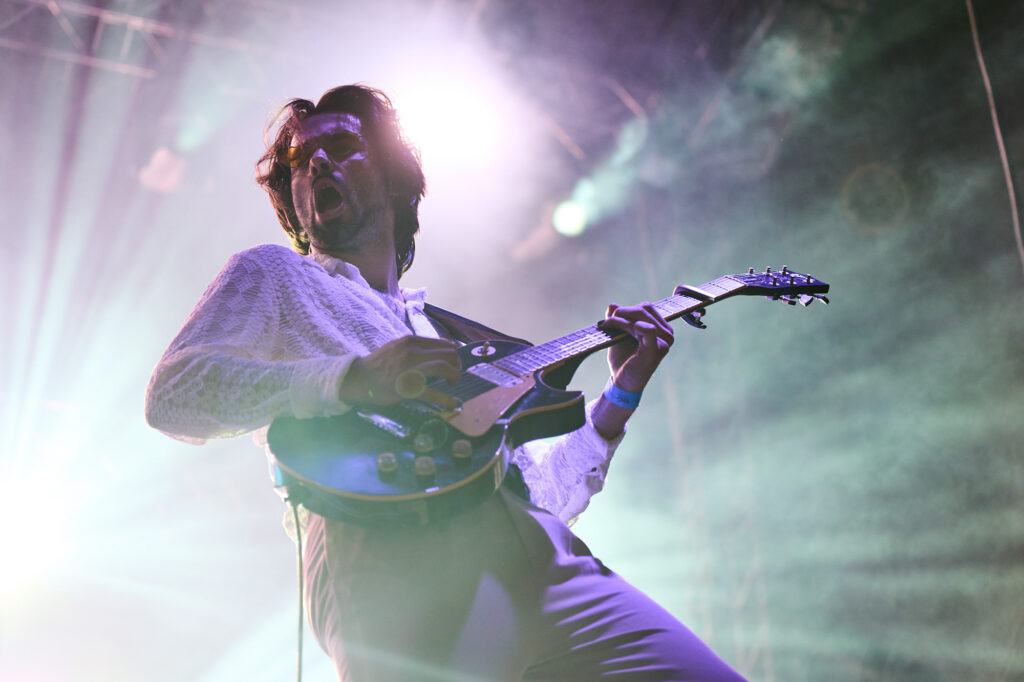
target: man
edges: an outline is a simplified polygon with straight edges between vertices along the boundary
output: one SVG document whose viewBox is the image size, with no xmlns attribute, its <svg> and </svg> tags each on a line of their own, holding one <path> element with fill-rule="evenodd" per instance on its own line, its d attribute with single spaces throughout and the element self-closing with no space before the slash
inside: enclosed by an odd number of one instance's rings
<svg viewBox="0 0 1024 682">
<path fill-rule="evenodd" d="M 311 629 L 334 662 L 340 680 L 587 680 L 605 676 L 626 680 L 738 680 L 742 679 L 678 621 L 595 559 L 566 526 L 602 487 L 609 461 L 645 386 L 672 343 L 672 330 L 652 306 L 619 307 L 612 304 L 602 325 L 628 333 L 634 339 L 609 350 L 611 379 L 605 393 L 587 407 L 587 424 L 550 445 L 530 443 L 510 454 L 528 489 L 529 502 L 504 487 L 471 510 L 419 527 L 358 525 L 308 514 L 304 523 L 306 598 Z M 415 151 L 403 141 L 394 110 L 383 93 L 360 86 L 344 86 L 325 93 L 318 103 L 296 99 L 287 105 L 276 136 L 258 166 L 258 181 L 265 187 L 295 251 L 267 244 L 235 255 L 209 287 L 156 368 L 147 393 L 147 419 L 155 427 L 192 443 L 263 428 L 279 416 L 310 417 L 343 414 L 357 405 L 392 405 L 436 376 L 455 382 L 461 369 L 451 331 L 425 315 L 423 292 L 400 288 L 398 280 L 412 262 L 424 181 Z"/>
</svg>

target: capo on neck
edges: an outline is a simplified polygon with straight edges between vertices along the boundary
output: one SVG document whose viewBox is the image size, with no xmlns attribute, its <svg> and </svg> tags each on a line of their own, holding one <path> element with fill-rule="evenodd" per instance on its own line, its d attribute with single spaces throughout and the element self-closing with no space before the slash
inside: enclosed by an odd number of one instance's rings
<svg viewBox="0 0 1024 682">
<path fill-rule="evenodd" d="M 676 295 L 685 295 L 703 302 L 711 302 L 715 299 L 713 295 L 697 287 L 685 285 L 680 285 L 675 288 L 674 293 Z"/>
</svg>

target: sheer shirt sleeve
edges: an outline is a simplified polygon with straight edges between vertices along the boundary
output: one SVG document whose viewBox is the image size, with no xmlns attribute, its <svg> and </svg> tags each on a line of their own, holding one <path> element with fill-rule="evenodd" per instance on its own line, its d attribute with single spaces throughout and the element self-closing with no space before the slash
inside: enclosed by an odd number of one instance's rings
<svg viewBox="0 0 1024 682">
<path fill-rule="evenodd" d="M 564 435 L 553 441 L 532 441 L 516 449 L 511 458 L 521 469 L 533 503 L 551 513 L 567 524 L 575 520 L 588 506 L 592 497 L 603 489 L 612 457 L 624 436 L 624 432 L 611 441 L 605 439 L 594 428 L 591 417 L 594 401 L 586 406 L 586 424 L 574 431 Z"/>
<path fill-rule="evenodd" d="M 154 427 L 178 439 L 199 443 L 211 438 L 234 436 L 266 425 L 280 415 L 309 417 L 343 413 L 348 407 L 337 399 L 337 388 L 356 355 L 341 348 L 332 354 L 302 353 L 301 329 L 291 328 L 291 323 L 303 319 L 302 302 L 288 296 L 288 288 L 301 266 L 290 263 L 277 251 L 264 247 L 234 255 L 207 289 L 152 373 L 146 396 L 146 419 Z"/>
</svg>

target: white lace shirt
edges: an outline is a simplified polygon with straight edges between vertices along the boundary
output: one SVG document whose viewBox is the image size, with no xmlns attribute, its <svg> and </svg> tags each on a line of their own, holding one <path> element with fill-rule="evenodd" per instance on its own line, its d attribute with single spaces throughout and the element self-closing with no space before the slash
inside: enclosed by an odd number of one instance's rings
<svg viewBox="0 0 1024 682">
<path fill-rule="evenodd" d="M 271 421 L 282 414 L 303 418 L 344 414 L 351 407 L 338 400 L 338 388 L 354 358 L 365 355 L 397 337 L 412 334 L 435 338 L 439 336 L 423 310 L 425 290 L 402 289 L 402 301 L 371 288 L 355 266 L 321 253 L 305 257 L 279 245 L 261 245 L 234 255 L 204 293 L 154 370 L 146 395 L 146 418 L 152 426 L 171 436 L 192 443 L 254 431 L 256 442 L 265 445 L 266 430 Z M 533 503 L 568 522 L 584 511 L 592 496 L 603 487 L 610 459 L 622 436 L 608 442 L 595 431 L 590 421 L 592 403 L 587 409 L 587 425 L 554 441 L 532 441 L 514 451 L 511 458 L 521 469 Z"/>
</svg>

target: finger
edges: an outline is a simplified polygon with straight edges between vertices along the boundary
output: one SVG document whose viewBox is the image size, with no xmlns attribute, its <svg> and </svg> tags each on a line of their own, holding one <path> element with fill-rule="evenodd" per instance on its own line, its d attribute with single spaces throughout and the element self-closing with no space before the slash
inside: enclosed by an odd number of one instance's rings
<svg viewBox="0 0 1024 682">
<path fill-rule="evenodd" d="M 406 357 L 409 362 L 416 364 L 431 362 L 444 362 L 449 364 L 456 368 L 461 367 L 461 361 L 457 351 L 453 348 L 434 348 L 430 349 L 411 349 L 406 353 Z"/>
<path fill-rule="evenodd" d="M 439 390 L 427 386 L 419 397 L 419 400 L 435 405 L 444 410 L 453 410 L 459 407 L 461 401 Z"/>
<path fill-rule="evenodd" d="M 643 334 L 671 346 L 674 341 L 674 335 L 671 328 L 664 328 L 653 319 L 649 320 L 637 320 L 635 323 L 637 330 L 641 330 Z"/>
<path fill-rule="evenodd" d="M 648 319 L 646 315 L 637 315 L 635 311 L 631 312 L 624 308 L 619 308 L 614 315 L 605 319 L 603 324 L 631 333 L 638 322 L 645 322 L 654 327 L 654 322 Z"/>
<path fill-rule="evenodd" d="M 663 336 L 662 330 L 652 323 L 644 321 L 636 321 L 633 326 L 634 332 L 634 336 L 642 346 L 650 347 L 657 346 L 659 341 L 667 341 Z"/>
<path fill-rule="evenodd" d="M 444 348 L 412 349 L 407 352 L 403 362 L 408 365 L 417 366 L 439 363 L 448 365 L 454 373 L 458 374 L 461 370 L 461 360 L 456 349 L 452 347 Z"/>
<path fill-rule="evenodd" d="M 669 333 L 670 337 L 675 335 L 670 324 L 666 321 L 662 315 L 652 303 L 644 303 L 643 307 L 651 316 L 658 326 L 661 329 Z"/>
<path fill-rule="evenodd" d="M 447 349 L 458 349 L 458 343 L 447 339 L 437 339 L 428 337 L 412 336 L 401 337 L 413 348 L 424 350 Z"/>
<path fill-rule="evenodd" d="M 671 326 L 654 309 L 648 310 L 644 305 L 627 308 L 617 308 L 612 326 L 630 334 L 635 338 L 639 338 L 641 334 L 655 331 L 658 337 L 671 345 L 675 339 Z M 618 324 L 621 318 L 622 324 Z"/>
<path fill-rule="evenodd" d="M 416 399 L 434 404 L 446 410 L 455 409 L 459 404 L 458 400 L 434 388 L 426 385 L 426 373 L 413 369 L 401 373 L 396 380 L 395 385 L 396 392 L 403 399 Z"/>
<path fill-rule="evenodd" d="M 453 384 L 457 382 L 461 373 L 461 366 L 456 356 L 454 364 L 447 360 L 436 360 L 419 363 L 416 365 L 415 370 L 419 371 L 426 377 L 440 377 L 446 380 L 448 383 Z"/>
<path fill-rule="evenodd" d="M 615 311 L 619 308 L 618 304 L 614 303 L 609 303 L 606 309 L 606 313 L 605 314 L 606 318 L 614 316 Z"/>
<path fill-rule="evenodd" d="M 633 320 L 642 319 L 647 320 L 653 323 L 665 322 L 652 303 L 647 302 L 635 306 L 621 307 L 615 312 L 617 316 Z"/>
<path fill-rule="evenodd" d="M 446 340 L 417 337 L 409 335 L 393 339 L 371 352 L 367 357 L 386 363 L 402 362 L 402 359 L 416 353 L 436 351 L 445 352 L 456 352 L 457 346 Z"/>
<path fill-rule="evenodd" d="M 632 335 L 632 329 L 633 321 L 617 315 L 612 315 L 599 322 L 599 328 L 603 330 L 611 329 L 615 329 L 626 333 Z"/>
<path fill-rule="evenodd" d="M 652 353 L 660 358 L 668 353 L 671 346 L 671 339 L 666 339 L 663 332 L 652 324 L 643 322 L 636 323 L 638 334 L 639 354 Z"/>
</svg>

